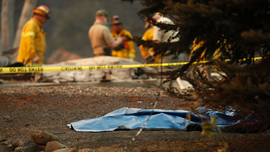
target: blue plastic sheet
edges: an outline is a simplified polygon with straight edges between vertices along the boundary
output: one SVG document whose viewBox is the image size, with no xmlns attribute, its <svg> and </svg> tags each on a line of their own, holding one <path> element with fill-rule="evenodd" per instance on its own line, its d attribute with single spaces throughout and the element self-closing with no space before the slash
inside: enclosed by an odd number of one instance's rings
<svg viewBox="0 0 270 152">
<path fill-rule="evenodd" d="M 145 109 L 129 108 L 125 107 L 109 113 L 104 116 L 96 118 L 92 118 L 70 123 L 68 127 L 72 128 L 76 131 L 85 132 L 94 132 L 113 131 L 119 129 L 137 129 L 141 128 L 148 118 L 152 111 L 152 109 Z M 205 112 L 198 116 L 189 111 L 183 110 L 164 110 L 154 109 L 153 114 L 144 129 L 175 129 L 186 130 L 188 125 L 193 124 L 201 125 L 201 119 L 210 119 L 211 117 L 215 117 L 217 121 L 217 127 L 224 128 L 229 125 L 233 125 L 239 122 L 228 121 L 228 118 L 232 117 L 235 113 L 226 111 L 228 112 L 221 113 L 208 109 L 201 107 L 196 110 L 203 111 Z M 190 114 L 190 120 L 186 119 L 187 114 Z"/>
</svg>

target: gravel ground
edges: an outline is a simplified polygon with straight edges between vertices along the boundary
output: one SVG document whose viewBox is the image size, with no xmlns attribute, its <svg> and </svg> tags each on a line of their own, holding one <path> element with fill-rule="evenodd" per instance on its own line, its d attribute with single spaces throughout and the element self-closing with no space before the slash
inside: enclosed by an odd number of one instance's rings
<svg viewBox="0 0 270 152">
<path fill-rule="evenodd" d="M 69 129 L 66 125 L 72 122 L 84 119 L 98 117 L 102 116 L 112 111 L 125 107 L 151 109 L 155 101 L 158 101 L 156 109 L 168 109 L 172 110 L 183 109 L 187 110 L 194 101 L 186 101 L 182 99 L 171 97 L 164 92 L 155 88 L 147 88 L 137 87 L 133 88 L 113 87 L 70 86 L 53 86 L 49 87 L 27 87 L 5 88 L 0 88 L 0 138 L 10 140 L 20 139 L 25 142 L 30 141 L 29 130 L 41 130 L 49 132 L 59 136 L 61 143 L 70 147 L 76 147 L 77 149 L 90 148 L 99 151 L 216 151 L 223 148 L 226 142 L 229 146 L 228 151 L 268 151 L 270 147 L 270 134 L 266 132 L 258 134 L 242 134 L 230 133 L 218 134 L 212 139 L 202 136 L 200 132 L 195 131 L 191 132 L 167 130 L 161 131 L 143 131 L 139 137 L 133 142 L 130 140 L 135 136 L 138 131 L 120 131 L 96 133 L 87 133 L 77 132 Z M 160 91 L 161 96 L 157 96 Z"/>
</svg>

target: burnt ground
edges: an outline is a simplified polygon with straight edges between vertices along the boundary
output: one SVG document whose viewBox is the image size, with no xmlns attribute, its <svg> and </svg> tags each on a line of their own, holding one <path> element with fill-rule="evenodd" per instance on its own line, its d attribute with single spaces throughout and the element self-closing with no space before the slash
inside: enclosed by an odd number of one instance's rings
<svg viewBox="0 0 270 152">
<path fill-rule="evenodd" d="M 140 87 L 134 88 L 110 87 L 82 87 L 78 86 L 74 87 L 70 86 L 55 86 L 53 87 L 27 87 L 5 88 L 0 88 L 0 138 L 8 140 L 13 140 L 20 139 L 27 143 L 31 140 L 29 130 L 41 130 L 50 132 L 60 137 L 60 143 L 72 147 L 76 147 L 77 149 L 90 148 L 97 151 L 191 151 L 217 151 L 225 147 L 224 144 L 228 144 L 227 151 L 269 151 L 270 147 L 270 133 L 266 131 L 262 133 L 254 134 L 226 133 L 217 134 L 211 139 L 201 135 L 201 132 L 195 131 L 190 132 L 182 131 L 165 130 L 161 131 L 143 131 L 135 141 L 131 140 L 136 134 L 138 130 L 94 133 L 77 132 L 68 128 L 67 124 L 76 121 L 89 118 L 100 117 L 110 112 L 125 107 L 152 109 L 154 101 L 158 100 L 157 109 L 169 109 L 173 110 L 182 109 L 188 109 L 192 103 L 197 101 L 186 101 L 181 99 L 168 96 L 163 92 L 160 97 L 157 96 L 158 90 L 154 88 L 149 89 Z M 3 147 L 0 150 L 5 151 Z"/>
</svg>

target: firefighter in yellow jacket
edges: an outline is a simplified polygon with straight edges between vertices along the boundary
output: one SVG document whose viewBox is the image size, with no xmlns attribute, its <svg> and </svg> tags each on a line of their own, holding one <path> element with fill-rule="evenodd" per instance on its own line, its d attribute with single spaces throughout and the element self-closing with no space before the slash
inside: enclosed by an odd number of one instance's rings
<svg viewBox="0 0 270 152">
<path fill-rule="evenodd" d="M 147 61 L 145 62 L 149 62 L 147 60 L 150 58 L 148 57 L 154 56 L 154 49 L 152 48 L 147 48 L 146 46 L 142 45 L 140 45 L 140 50 L 142 57 Z M 150 23 L 146 21 L 146 23 L 145 28 L 149 28 L 144 34 L 142 38 L 142 40 L 147 41 L 153 40 L 153 27 L 154 26 L 150 25 Z M 159 54 L 158 57 L 157 55 L 154 59 L 153 57 L 153 62 L 150 63 L 160 63 L 161 59 Z"/>
<path fill-rule="evenodd" d="M 129 41 L 127 42 L 125 41 L 125 37 L 129 37 L 132 38 L 132 36 L 129 31 L 126 30 L 122 28 L 122 22 L 120 22 L 119 17 L 120 16 L 114 15 L 112 21 L 112 26 L 111 35 L 116 39 L 120 37 L 123 37 L 124 39 L 123 43 L 120 45 L 114 48 L 112 52 L 112 56 L 117 57 L 119 57 L 131 59 L 135 59 L 135 52 L 134 45 L 133 41 Z"/>
<path fill-rule="evenodd" d="M 44 64 L 45 58 L 46 45 L 46 41 L 45 37 L 46 33 L 43 32 L 42 25 L 49 19 L 50 15 L 50 11 L 48 7 L 44 5 L 41 5 L 33 10 L 33 12 L 34 16 L 24 25 L 23 30 L 21 35 L 21 39 L 19 48 L 19 52 L 17 61 L 26 64 L 36 63 L 39 64 Z"/>
</svg>

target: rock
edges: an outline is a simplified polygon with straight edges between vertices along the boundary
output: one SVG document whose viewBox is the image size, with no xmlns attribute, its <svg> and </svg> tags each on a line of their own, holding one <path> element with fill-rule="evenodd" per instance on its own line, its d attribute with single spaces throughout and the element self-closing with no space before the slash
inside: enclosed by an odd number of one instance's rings
<svg viewBox="0 0 270 152">
<path fill-rule="evenodd" d="M 8 141 L 5 141 L 1 144 L 5 145 L 8 145 L 12 143 L 12 141 L 11 140 L 6 140 Z"/>
<path fill-rule="evenodd" d="M 87 148 L 89 149 L 81 149 L 77 152 L 94 152 L 94 150 Z"/>
<path fill-rule="evenodd" d="M 69 147 L 60 143 L 60 145 L 61 149 L 66 148 L 67 148 Z"/>
<path fill-rule="evenodd" d="M 36 147 L 40 150 L 45 150 L 46 145 L 45 147 L 45 145 L 36 144 Z"/>
<path fill-rule="evenodd" d="M 24 145 L 24 142 L 21 140 L 14 140 L 13 142 L 9 141 L 8 141 L 5 143 L 3 143 L 7 145 L 7 149 L 10 151 L 13 151 L 14 149 L 17 150 L 14 148 L 19 147 L 20 147 Z"/>
<path fill-rule="evenodd" d="M 14 140 L 12 143 L 12 145 L 14 148 L 23 146 L 24 144 L 25 143 L 21 140 Z"/>
<path fill-rule="evenodd" d="M 73 148 L 68 152 L 76 152 L 76 147 L 75 147 Z"/>
<path fill-rule="evenodd" d="M 4 80 L 2 79 L 0 79 L 0 84 L 4 83 Z"/>
<path fill-rule="evenodd" d="M 14 152 L 27 152 L 27 148 L 25 147 L 16 147 Z"/>
<path fill-rule="evenodd" d="M 51 141 L 47 143 L 45 148 L 45 152 L 52 152 L 56 150 L 61 149 L 60 143 L 57 141 Z"/>
<path fill-rule="evenodd" d="M 1 136 L 0 137 L 0 142 L 5 141 L 7 140 Z"/>
<path fill-rule="evenodd" d="M 76 152 L 76 148 L 63 148 L 65 149 L 60 149 L 53 152 Z"/>
<path fill-rule="evenodd" d="M 39 152 L 39 151 L 36 146 L 31 146 L 27 147 L 17 147 L 14 152 Z M 16 151 L 16 149 L 19 150 L 21 151 Z"/>
<path fill-rule="evenodd" d="M 7 149 L 10 151 L 13 151 L 14 150 L 14 146 L 13 148 L 12 144 L 8 144 L 10 145 L 7 145 Z"/>
<path fill-rule="evenodd" d="M 10 122 L 11 120 L 10 116 L 4 116 L 4 121 L 6 122 Z"/>
<path fill-rule="evenodd" d="M 53 141 L 59 141 L 59 137 L 50 133 L 43 131 L 35 130 L 34 130 L 30 131 L 30 133 L 31 137 L 36 144 L 46 145 L 48 142 Z"/>
</svg>

